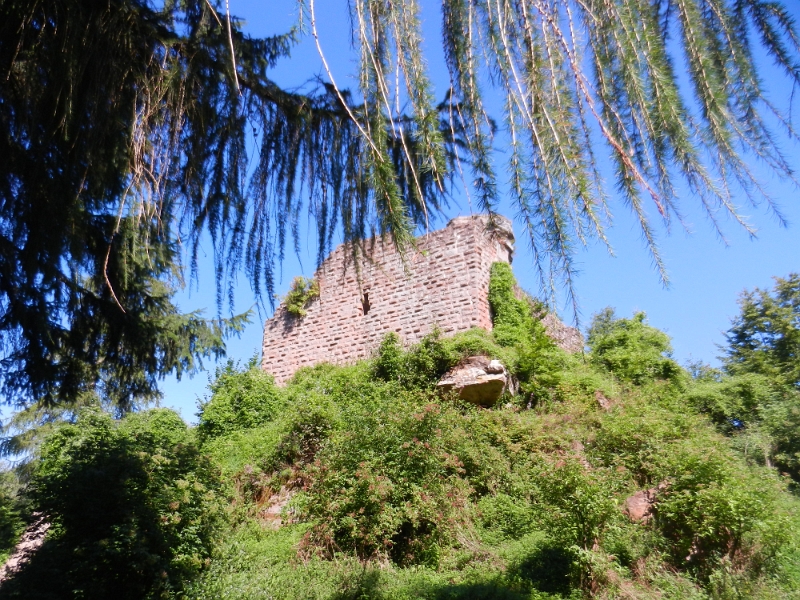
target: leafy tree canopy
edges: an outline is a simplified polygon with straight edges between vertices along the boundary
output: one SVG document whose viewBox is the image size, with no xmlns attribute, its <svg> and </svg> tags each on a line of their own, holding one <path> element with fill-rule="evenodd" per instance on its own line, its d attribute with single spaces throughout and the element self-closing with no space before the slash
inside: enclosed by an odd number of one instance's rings
<svg viewBox="0 0 800 600">
<path fill-rule="evenodd" d="M 778 468 L 796 481 L 800 481 L 800 366 L 800 276 L 793 273 L 784 279 L 776 277 L 774 289 L 745 291 L 739 299 L 740 313 L 733 321 L 724 350 L 722 371 L 704 369 L 698 375 L 696 383 L 686 396 L 688 402 L 709 416 L 721 431 L 734 437 L 745 452 L 761 462 Z"/>
<path fill-rule="evenodd" d="M 8 400 L 69 401 L 89 387 L 121 403 L 153 395 L 160 374 L 193 367 L 195 358 L 220 351 L 226 325 L 179 313 L 170 296 L 181 275 L 180 252 L 188 247 L 194 268 L 200 236 L 208 233 L 213 241 L 220 303 L 242 266 L 256 291 L 273 297 L 275 268 L 289 246 L 299 250 L 299 222 L 305 210 L 317 225 L 320 259 L 329 251 L 335 230 L 354 243 L 374 233 L 391 234 L 401 249 L 446 206 L 452 175 L 464 172 L 480 210 L 496 211 L 499 182 L 491 155 L 494 118 L 510 132 L 510 185 L 515 206 L 533 248 L 544 289 L 561 279 L 571 282 L 574 247 L 593 237 L 603 238 L 609 197 L 596 156 L 601 147 L 611 151 L 614 187 L 635 213 L 659 265 L 648 201 L 666 224 L 680 216 L 675 188 L 683 181 L 715 220 L 719 209 L 737 215 L 732 198 L 737 188 L 757 202 L 761 191 L 744 156 L 755 156 L 778 173 L 792 178 L 792 167 L 780 151 L 764 115 L 773 113 L 754 62 L 761 44 L 794 84 L 800 81 L 798 37 L 792 17 L 781 2 L 761 0 L 649 0 L 532 2 L 448 0 L 442 3 L 443 43 L 451 81 L 443 103 L 438 104 L 424 63 L 418 0 L 358 0 L 349 4 L 359 56 L 359 89 L 352 95 L 330 82 L 305 95 L 286 92 L 268 78 L 268 69 L 287 54 L 301 30 L 261 40 L 244 35 L 236 19 L 206 0 L 35 0 L 1 0 L 0 9 L 0 156 L 0 335 L 3 347 L 1 384 Z M 486 114 L 484 87 L 496 84 L 505 99 L 500 115 Z M 316 38 L 314 2 L 301 5 Z M 678 85 L 678 72 L 688 74 L 688 84 Z"/>
<path fill-rule="evenodd" d="M 724 349 L 725 354 L 722 358 L 726 371 L 733 374 L 748 373 L 758 373 L 800 390 L 800 275 L 792 273 L 785 279 L 776 277 L 773 290 L 756 289 L 751 292 L 745 291 L 739 299 L 740 314 L 733 320 L 732 327 L 727 333 L 727 345 Z"/>
</svg>

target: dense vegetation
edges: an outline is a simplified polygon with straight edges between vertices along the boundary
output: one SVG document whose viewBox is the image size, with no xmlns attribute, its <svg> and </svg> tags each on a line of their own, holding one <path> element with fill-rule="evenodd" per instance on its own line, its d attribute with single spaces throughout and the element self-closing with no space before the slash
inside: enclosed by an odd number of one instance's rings
<svg viewBox="0 0 800 600">
<path fill-rule="evenodd" d="M 223 338 L 241 329 L 247 315 L 209 320 L 174 303 L 187 265 L 194 274 L 203 236 L 212 239 L 219 312 L 242 267 L 257 294 L 273 298 L 275 273 L 289 244 L 299 251 L 301 219 L 314 221 L 320 262 L 339 233 L 354 251 L 374 233 L 389 234 L 400 250 L 447 208 L 453 178 L 461 175 L 480 210 L 495 214 L 499 190 L 492 150 L 496 116 L 509 133 L 508 191 L 533 249 L 543 291 L 561 277 L 571 290 L 574 249 L 594 236 L 603 240 L 611 188 L 632 209 L 661 273 L 648 200 L 666 225 L 679 212 L 676 189 L 685 182 L 716 223 L 719 207 L 739 219 L 732 196 L 739 190 L 758 203 L 761 188 L 745 159 L 752 153 L 783 178 L 795 176 L 778 140 L 797 140 L 790 118 L 763 119 L 780 111 L 762 87 L 757 48 L 775 60 L 790 82 L 800 82 L 797 27 L 781 0 L 661 0 L 441 3 L 443 51 L 450 76 L 438 105 L 426 70 L 417 0 L 358 0 L 348 3 L 359 57 L 358 89 L 350 94 L 329 80 L 308 91 L 283 91 L 267 74 L 306 30 L 316 38 L 314 1 L 299 3 L 311 26 L 264 39 L 250 38 L 219 0 L 0 0 L 0 364 L 0 390 L 7 402 L 28 408 L 14 417 L 0 451 L 27 459 L 0 480 L 0 545 L 6 554 L 27 523 L 50 524 L 46 541 L 26 567 L 0 588 L 0 596 L 30 598 L 257 597 L 641 595 L 783 596 L 797 592 L 794 501 L 790 483 L 800 477 L 797 276 L 779 282 L 775 292 L 745 296 L 721 372 L 698 366 L 692 378 L 668 357 L 669 340 L 641 316 L 623 320 L 606 311 L 591 326 L 588 355 L 566 356 L 543 335 L 541 308 L 516 293 L 509 269 L 495 268 L 491 293 L 496 328 L 443 339 L 436 332 L 409 350 L 389 335 L 372 359 L 351 367 L 306 369 L 282 390 L 254 367 L 220 370 L 196 428 L 189 429 L 171 411 L 140 411 L 158 397 L 160 377 L 197 371 L 202 358 L 223 354 Z M 433 385 L 447 369 L 475 352 L 501 359 L 520 384 L 494 409 L 484 411 L 436 393 Z M 636 490 L 652 500 L 651 515 L 637 523 L 622 514 L 623 501 Z M 298 280 L 286 303 L 298 319 L 317 292 L 313 282 Z M 488 115 L 485 82 L 500 89 L 499 113 Z M 612 158 L 609 173 L 595 160 L 601 148 Z M 271 530 L 279 512 L 285 526 Z"/>
<path fill-rule="evenodd" d="M 743 369 L 718 371 L 696 364 L 689 373 L 670 358 L 669 337 L 649 326 L 643 313 L 627 320 L 606 309 L 592 321 L 586 354 L 566 355 L 548 340 L 539 321 L 543 310 L 517 291 L 508 266 L 494 267 L 489 299 L 496 319 L 494 333 L 474 330 L 446 339 L 436 332 L 406 350 L 395 336 L 387 336 L 373 358 L 345 368 L 325 365 L 303 369 L 281 389 L 253 363 L 219 370 L 193 430 L 168 410 L 147 411 L 115 420 L 92 407 L 50 432 L 28 469 L 28 483 L 15 500 L 4 497 L 1 518 L 18 532 L 17 515 L 45 514 L 54 527 L 27 567 L 0 588 L 0 597 L 31 598 L 357 598 L 800 598 L 800 504 L 796 498 L 799 396 L 794 384 Z M 434 386 L 442 374 L 466 356 L 483 354 L 502 360 L 519 380 L 519 391 L 486 410 L 437 393 Z M 648 510 L 638 516 L 626 500 L 635 494 L 648 500 Z M 733 327 L 741 328 L 753 320 L 743 316 Z"/>
<path fill-rule="evenodd" d="M 165 597 L 178 590 L 208 564 L 223 514 L 217 471 L 193 441 L 193 434 L 172 410 L 158 409 L 129 415 L 117 422 L 103 412 L 88 408 L 80 413 L 75 423 L 65 423 L 47 437 L 32 468 L 26 496 L 37 516 L 43 516 L 52 524 L 44 544 L 24 570 L 1 589 L 4 597 L 35 598 L 64 598 L 68 597 L 141 599 Z"/>
<path fill-rule="evenodd" d="M 477 210 L 495 215 L 505 193 L 530 245 L 543 294 L 552 294 L 557 280 L 572 289 L 575 250 L 593 239 L 609 242 L 605 231 L 618 201 L 633 214 L 662 277 L 666 276 L 656 242 L 658 224 L 682 223 L 678 189 L 687 189 L 716 226 L 726 212 L 749 231 L 746 217 L 737 211 L 742 197 L 774 207 L 751 163 L 793 181 L 797 163 L 784 143 L 796 141 L 788 89 L 800 82 L 800 38 L 789 2 L 781 0 L 550 0 L 546 2 L 442 0 L 440 47 L 448 73 L 440 82 L 432 81 L 423 50 L 436 40 L 423 40 L 421 0 L 356 0 L 339 3 L 350 17 L 356 75 L 353 90 L 338 89 L 331 74 L 307 73 L 313 83 L 301 90 L 284 90 L 270 72 L 305 34 L 317 37 L 314 0 L 286 3 L 298 7 L 299 23 L 284 34 L 252 39 L 222 0 L 0 0 L 0 350 L 0 390 L 10 403 L 75 406 L 83 393 L 95 394 L 127 411 L 159 397 L 158 381 L 168 374 L 194 372 L 203 358 L 222 354 L 225 335 L 237 332 L 243 317 L 211 320 L 179 309 L 174 298 L 187 273 L 196 274 L 201 244 L 211 241 L 220 318 L 240 275 L 245 274 L 258 298 L 271 303 L 285 252 L 307 246 L 304 222 L 310 225 L 320 263 L 339 236 L 355 251 L 374 234 L 389 234 L 400 250 L 409 248 L 415 234 L 448 214 L 453 185 L 458 183 Z M 772 59 L 780 75 L 764 67 Z"/>
</svg>

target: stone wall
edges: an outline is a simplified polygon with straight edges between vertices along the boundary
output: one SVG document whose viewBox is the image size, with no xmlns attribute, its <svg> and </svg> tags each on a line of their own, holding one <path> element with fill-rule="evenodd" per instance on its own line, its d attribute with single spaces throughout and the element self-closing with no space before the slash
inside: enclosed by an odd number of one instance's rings
<svg viewBox="0 0 800 600">
<path fill-rule="evenodd" d="M 492 329 L 488 297 L 489 276 L 492 263 L 500 261 L 511 262 L 514 238 L 510 220 L 497 216 L 494 228 L 487 230 L 487 218 L 482 216 L 453 218 L 445 228 L 418 238 L 418 249 L 407 256 L 405 268 L 391 241 L 373 240 L 368 259 L 361 260 L 358 278 L 348 248 L 340 245 L 324 262 L 315 275 L 320 291 L 320 296 L 306 307 L 307 315 L 301 318 L 292 315 L 281 305 L 265 325 L 262 369 L 274 375 L 277 383 L 284 383 L 301 367 L 326 362 L 337 364 L 350 363 L 370 355 L 388 332 L 395 331 L 406 344 L 416 343 L 436 326 L 447 335 L 477 327 Z"/>
</svg>

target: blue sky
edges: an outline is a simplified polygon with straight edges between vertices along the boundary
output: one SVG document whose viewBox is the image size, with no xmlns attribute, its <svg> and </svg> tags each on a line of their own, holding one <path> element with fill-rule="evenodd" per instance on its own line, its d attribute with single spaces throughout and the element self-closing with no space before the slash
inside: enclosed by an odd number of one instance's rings
<svg viewBox="0 0 800 600">
<path fill-rule="evenodd" d="M 765 172 L 761 176 L 790 226 L 782 228 L 767 208 L 748 206 L 744 198 L 737 198 L 742 212 L 758 230 L 758 237 L 753 239 L 737 224 L 722 218 L 725 242 L 718 237 L 707 217 L 699 209 L 699 202 L 687 194 L 683 199 L 682 207 L 690 232 L 676 225 L 671 232 L 659 227 L 658 238 L 670 279 L 669 287 L 663 287 L 635 223 L 624 205 L 612 198 L 614 226 L 608 233 L 615 254 L 612 258 L 603 244 L 592 244 L 577 254 L 580 272 L 576 285 L 582 327 L 587 324 L 594 313 L 609 305 L 615 308 L 619 316 L 629 316 L 640 309 L 647 313 L 650 323 L 672 336 L 675 358 L 682 363 L 696 359 L 715 364 L 724 335 L 737 311 L 736 298 L 745 289 L 772 286 L 772 277 L 800 271 L 800 194 L 792 184 Z M 354 87 L 355 55 L 349 45 L 349 22 L 345 0 L 318 2 L 317 17 L 320 42 L 339 86 Z M 294 1 L 229 0 L 232 13 L 246 20 L 246 31 L 255 36 L 283 33 L 295 23 L 297 6 Z M 300 86 L 316 77 L 326 78 L 313 39 L 307 35 L 293 51 L 290 59 L 282 61 L 270 76 L 284 87 Z M 164 382 L 164 405 L 178 409 L 186 420 L 195 421 L 197 399 L 205 395 L 209 376 L 204 373 L 178 382 L 171 378 Z M 177 299 L 183 311 L 204 308 L 209 316 L 216 313 L 213 274 L 210 255 L 201 261 L 199 279 Z M 437 2 L 423 1 L 423 22 L 429 66 L 435 84 L 447 81 L 438 40 L 440 25 Z M 228 357 L 244 362 L 260 351 L 263 320 L 270 315 L 270 309 L 254 316 L 254 320 L 240 338 L 228 341 Z M 295 274 L 312 275 L 315 267 L 313 235 L 308 235 L 308 254 L 289 258 L 283 266 L 279 293 L 284 293 Z M 535 293 L 537 287 L 531 255 L 523 239 L 519 240 L 513 268 L 522 286 Z M 789 106 L 790 86 L 766 60 L 761 68 L 772 100 L 780 106 Z M 254 304 L 253 294 L 244 281 L 237 289 L 235 310 L 242 312 Z M 800 147 L 785 142 L 783 149 L 800 171 Z M 471 213 L 466 201 L 453 205 L 448 217 Z M 559 306 L 559 311 L 568 322 L 572 319 L 571 307 Z M 513 218 L 513 210 L 506 206 L 500 210 Z M 502 156 L 496 165 L 502 173 Z M 443 95 L 443 85 L 436 95 Z"/>
</svg>

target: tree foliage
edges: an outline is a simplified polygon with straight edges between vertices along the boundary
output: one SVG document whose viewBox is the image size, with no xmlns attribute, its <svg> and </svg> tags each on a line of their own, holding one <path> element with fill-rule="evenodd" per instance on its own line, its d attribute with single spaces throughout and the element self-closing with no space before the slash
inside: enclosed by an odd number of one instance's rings
<svg viewBox="0 0 800 600">
<path fill-rule="evenodd" d="M 2 342 L 3 387 L 7 400 L 52 402 L 75 401 L 80 394 L 91 390 L 123 407 L 158 397 L 157 379 L 168 372 L 194 372 L 198 359 L 223 353 L 222 334 L 242 327 L 243 317 L 227 321 L 207 321 L 198 313 L 182 314 L 171 299 L 180 280 L 178 234 L 170 228 L 170 207 L 132 203 L 130 196 L 145 193 L 145 178 L 155 174 L 136 162 L 156 142 L 149 131 L 142 140 L 139 124 L 144 109 L 141 93 L 153 73 L 158 34 L 166 34 L 146 10 L 131 4 L 75 3 L 33 3 L 5 1 L 1 6 L 0 63 L 6 76 L 0 107 L 0 151 L 5 158 L 0 184 L 0 335 Z"/>
<path fill-rule="evenodd" d="M 18 400 L 71 401 L 88 386 L 122 404 L 155 395 L 157 378 L 168 372 L 192 370 L 198 357 L 222 352 L 221 334 L 242 322 L 206 322 L 196 314 L 182 315 L 172 302 L 172 291 L 182 281 L 181 252 L 186 247 L 196 252 L 201 236 L 210 232 L 216 252 L 220 299 L 226 278 L 244 265 L 257 288 L 273 294 L 273 266 L 285 252 L 287 231 L 297 232 L 301 198 L 307 197 L 320 225 L 320 255 L 325 254 L 337 223 L 343 226 L 346 238 L 364 238 L 380 203 L 380 231 L 405 231 L 426 206 L 415 193 L 406 194 L 405 163 L 396 142 L 386 141 L 388 180 L 393 196 L 376 202 L 378 164 L 370 161 L 367 144 L 332 91 L 324 88 L 315 96 L 285 94 L 266 77 L 267 69 L 288 51 L 292 35 L 259 40 L 244 36 L 233 21 L 230 34 L 210 2 L 191 0 L 154 5 L 146 0 L 122 0 L 81 2 L 4 0 L 0 5 L 0 69 L 5 79 L 0 95 L 0 246 L 0 334 L 3 346 L 2 384 L 7 398 Z M 418 170 L 420 185 L 432 210 L 444 193 Z M 255 127 L 257 164 L 250 171 L 247 141 Z"/>
<path fill-rule="evenodd" d="M 546 400 L 549 395 L 548 390 L 556 386 L 559 380 L 560 360 L 562 354 L 553 341 L 546 334 L 542 319 L 546 313 L 545 307 L 518 286 L 510 265 L 504 262 L 497 262 L 491 266 L 488 300 L 492 314 L 493 336 L 499 345 L 514 348 L 518 358 L 513 366 L 521 380 L 521 389 L 528 394 L 531 402 Z"/>
<path fill-rule="evenodd" d="M 796 481 L 800 481 L 800 335 L 800 279 L 797 274 L 791 274 L 785 279 L 779 277 L 773 290 L 744 291 L 739 300 L 740 312 L 733 320 L 722 358 L 724 370 L 700 372 L 696 381 L 685 397 L 690 404 L 709 416 L 722 432 L 733 437 L 751 461 L 776 467 Z"/>
<path fill-rule="evenodd" d="M 489 153 L 493 141 L 487 117 L 487 80 L 501 92 L 502 121 L 510 136 L 508 169 L 514 205 L 534 251 L 544 288 L 573 276 L 572 252 L 589 238 L 604 238 L 604 223 L 611 193 L 601 173 L 600 151 L 610 152 L 614 192 L 630 207 L 663 275 L 651 213 L 668 223 L 681 219 L 676 190 L 683 184 L 694 193 L 715 224 L 720 210 L 738 217 L 732 197 L 737 189 L 756 202 L 762 192 L 744 155 L 755 157 L 783 175 L 792 176 L 792 167 L 777 145 L 765 116 L 774 112 L 754 59 L 761 46 L 794 85 L 800 80 L 797 31 L 790 11 L 782 2 L 761 0 L 632 0 L 604 1 L 448 0 L 442 3 L 442 41 L 450 78 L 451 121 L 465 130 L 477 205 L 490 212 L 497 204 L 497 179 Z M 423 121 L 434 113 L 420 45 L 419 0 L 360 0 L 352 3 L 354 38 L 359 41 L 362 94 L 371 110 L 391 114 L 392 87 L 400 71 L 416 119 Z M 778 126 L 795 136 L 786 122 Z"/>
<path fill-rule="evenodd" d="M 190 431 L 176 413 L 162 409 L 133 414 L 116 423 L 105 413 L 90 409 L 83 411 L 75 424 L 63 424 L 46 439 L 33 473 L 30 496 L 34 509 L 47 517 L 52 526 L 45 543 L 21 572 L 3 586 L 3 597 L 45 598 L 75 596 L 90 598 L 164 598 L 179 590 L 207 564 L 222 514 L 215 469 L 198 451 Z"/>
<path fill-rule="evenodd" d="M 274 419 L 279 411 L 285 407 L 285 403 L 279 396 L 273 377 L 262 370 L 254 358 L 242 374 L 230 360 L 223 368 L 218 368 L 213 381 L 210 385 L 211 398 L 200 405 L 198 431 L 201 439 L 215 437 L 236 430 L 252 428 Z"/>
<path fill-rule="evenodd" d="M 755 289 L 751 292 L 745 291 L 739 299 L 740 314 L 735 318 L 726 336 L 727 342 L 722 359 L 726 370 L 732 374 L 745 373 L 758 373 L 777 381 L 800 390 L 800 275 L 792 273 L 785 279 L 776 276 L 774 290 Z"/>
<path fill-rule="evenodd" d="M 276 267 L 288 249 L 300 250 L 300 219 L 305 210 L 317 225 L 319 260 L 327 254 L 337 230 L 357 253 L 360 241 L 374 233 L 391 234 L 401 250 L 447 206 L 450 178 L 463 173 L 478 210 L 496 211 L 500 180 L 492 159 L 494 120 L 487 112 L 487 82 L 502 92 L 501 122 L 510 134 L 510 183 L 515 207 L 531 244 L 544 289 L 563 277 L 571 290 L 574 248 L 594 236 L 603 239 L 610 194 L 601 179 L 600 147 L 610 151 L 615 189 L 636 215 L 659 265 L 651 211 L 667 223 L 680 216 L 676 190 L 683 181 L 715 220 L 719 209 L 737 215 L 732 198 L 738 188 L 756 202 L 761 190 L 744 158 L 754 156 L 782 175 L 794 176 L 765 117 L 774 112 L 757 72 L 755 56 L 761 45 L 794 84 L 800 81 L 797 34 L 790 13 L 780 1 L 738 0 L 500 1 L 448 0 L 442 4 L 444 52 L 451 80 L 443 103 L 437 103 L 423 54 L 418 0 L 359 0 L 349 4 L 359 56 L 359 90 L 350 94 L 330 81 L 305 94 L 285 92 L 268 77 L 269 68 L 286 55 L 302 30 L 260 40 L 245 35 L 236 19 L 206 0 L 173 0 L 160 4 L 144 0 L 1 0 L 0 7 L 0 156 L 0 334 L 4 348 L 2 384 L 7 398 L 59 400 L 93 386 L 121 400 L 152 394 L 158 374 L 191 366 L 191 358 L 220 351 L 219 330 L 177 310 L 169 296 L 182 271 L 178 253 L 187 248 L 194 269 L 202 236 L 210 234 L 214 250 L 220 304 L 242 268 L 257 292 L 273 298 Z M 120 362 L 119 380 L 108 380 L 103 365 Z M 317 35 L 313 1 L 306 3 L 311 35 Z"/>
<path fill-rule="evenodd" d="M 534 315 L 526 294 L 518 287 L 510 265 L 503 262 L 497 262 L 491 266 L 488 299 L 492 315 L 493 335 L 500 345 L 509 346 L 524 344 L 537 335 L 543 335 L 544 328 Z"/>
</svg>

